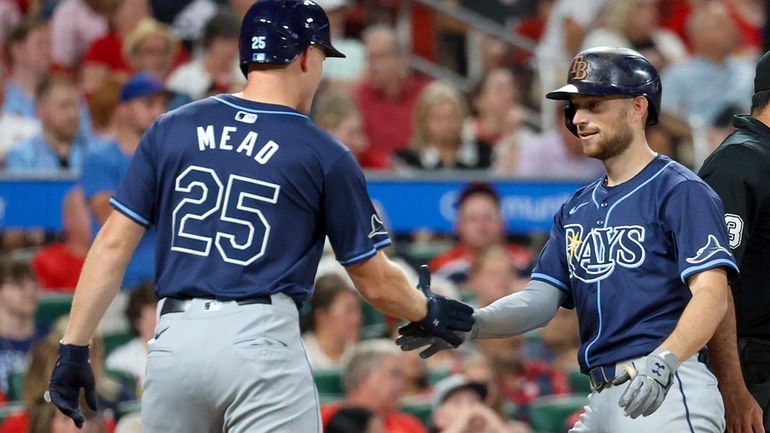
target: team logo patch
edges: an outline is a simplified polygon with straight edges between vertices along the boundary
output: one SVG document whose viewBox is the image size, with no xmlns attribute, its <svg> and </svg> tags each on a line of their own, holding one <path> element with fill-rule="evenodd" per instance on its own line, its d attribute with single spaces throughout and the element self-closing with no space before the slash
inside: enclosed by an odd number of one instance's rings
<svg viewBox="0 0 770 433">
<path fill-rule="evenodd" d="M 378 235 L 386 235 L 388 234 L 384 227 L 383 223 L 376 214 L 373 214 L 371 218 L 371 225 L 372 229 L 368 236 L 370 239 Z"/>
<path fill-rule="evenodd" d="M 588 73 L 589 64 L 583 59 L 583 56 L 577 56 L 572 63 L 569 75 L 569 80 L 583 80 L 587 77 Z"/>
<path fill-rule="evenodd" d="M 705 245 L 699 249 L 694 257 L 686 258 L 686 262 L 692 264 L 697 264 L 702 263 L 718 253 L 723 252 L 730 256 L 730 252 L 725 248 L 720 245 L 717 239 L 714 235 L 708 235 L 707 241 Z"/>
<path fill-rule="evenodd" d="M 565 225 L 565 250 L 571 276 L 587 283 L 599 281 L 608 277 L 618 265 L 625 268 L 637 268 L 644 262 L 646 253 L 643 245 L 645 237 L 645 228 L 641 226 L 622 226 L 602 228 L 595 228 L 586 233 L 580 224 Z"/>
</svg>

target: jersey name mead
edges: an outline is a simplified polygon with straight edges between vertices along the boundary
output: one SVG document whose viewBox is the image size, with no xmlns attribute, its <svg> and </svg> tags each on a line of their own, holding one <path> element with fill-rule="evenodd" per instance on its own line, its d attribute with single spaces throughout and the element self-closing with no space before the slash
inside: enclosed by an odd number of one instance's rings
<svg viewBox="0 0 770 433">
<path fill-rule="evenodd" d="M 637 225 L 596 228 L 586 232 L 581 224 L 570 224 L 565 226 L 565 250 L 571 278 L 576 278 L 587 283 L 599 281 L 611 275 L 617 265 L 627 268 L 635 268 L 642 265 L 646 255 L 643 243 L 645 238 L 645 228 Z"/>
</svg>

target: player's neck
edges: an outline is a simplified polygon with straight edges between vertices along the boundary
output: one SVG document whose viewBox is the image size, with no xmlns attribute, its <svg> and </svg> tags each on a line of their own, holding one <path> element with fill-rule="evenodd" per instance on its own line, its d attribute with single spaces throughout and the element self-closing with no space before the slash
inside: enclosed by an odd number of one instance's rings
<svg viewBox="0 0 770 433">
<path fill-rule="evenodd" d="M 633 143 L 621 154 L 617 156 L 603 161 L 607 174 L 607 181 L 606 186 L 615 186 L 623 183 L 629 180 L 644 169 L 657 155 L 647 144 L 646 141 L 643 143 Z"/>
<path fill-rule="evenodd" d="M 250 80 L 242 92 L 234 93 L 233 95 L 240 98 L 256 102 L 268 103 L 286 106 L 296 110 L 300 110 L 301 102 L 302 98 L 298 83 L 268 72 L 259 74 L 259 80 Z M 249 73 L 254 75 L 254 72 Z"/>
<path fill-rule="evenodd" d="M 757 113 L 753 113 L 752 116 L 754 118 L 765 125 L 766 126 L 770 128 L 770 107 L 768 107 Z"/>
</svg>

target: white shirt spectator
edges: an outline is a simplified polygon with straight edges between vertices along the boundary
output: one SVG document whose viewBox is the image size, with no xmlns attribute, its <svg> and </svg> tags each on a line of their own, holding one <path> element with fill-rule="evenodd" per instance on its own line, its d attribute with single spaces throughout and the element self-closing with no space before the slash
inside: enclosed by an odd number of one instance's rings
<svg viewBox="0 0 770 433">
<path fill-rule="evenodd" d="M 0 160 L 4 159 L 6 154 L 24 140 L 39 133 L 40 131 L 40 123 L 38 119 L 9 114 L 2 114 L 0 117 Z"/>
<path fill-rule="evenodd" d="M 651 37 L 652 43 L 668 64 L 674 64 L 679 62 L 686 58 L 687 54 L 686 46 L 676 34 L 666 29 L 659 28 L 653 31 Z M 589 32 L 583 43 L 582 49 L 603 46 L 621 47 L 634 48 L 628 39 L 623 35 L 610 29 L 600 27 Z"/>
<path fill-rule="evenodd" d="M 94 11 L 82 0 L 62 0 L 54 10 L 51 21 L 51 35 L 52 59 L 55 64 L 70 68 L 76 67 L 93 41 L 106 34 L 108 30 L 108 24 L 106 18 Z"/>
<path fill-rule="evenodd" d="M 602 163 L 598 160 L 581 155 L 571 155 L 565 147 L 562 135 L 567 133 L 557 130 L 553 130 L 542 134 L 533 136 L 529 140 L 524 140 L 518 156 L 515 174 L 526 177 L 543 178 L 570 178 L 591 179 L 599 177 L 604 171 Z"/>
<path fill-rule="evenodd" d="M 213 84 L 211 77 L 205 68 L 202 58 L 198 58 L 178 67 L 171 75 L 168 79 L 166 85 L 169 90 L 179 93 L 183 93 L 195 99 L 199 99 L 205 96 Z M 246 81 L 238 65 L 234 64 L 232 74 L 234 81 L 231 86 L 237 87 L 245 84 Z"/>
<path fill-rule="evenodd" d="M 146 344 L 138 338 L 134 338 L 127 343 L 115 349 L 105 360 L 105 367 L 110 370 L 114 370 L 128 373 L 137 378 L 139 382 L 143 381 L 147 354 Z"/>
</svg>

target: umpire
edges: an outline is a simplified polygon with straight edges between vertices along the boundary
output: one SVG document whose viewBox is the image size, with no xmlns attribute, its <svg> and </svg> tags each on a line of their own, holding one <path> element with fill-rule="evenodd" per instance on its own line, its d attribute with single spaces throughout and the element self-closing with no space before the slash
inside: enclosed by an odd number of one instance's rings
<svg viewBox="0 0 770 433">
<path fill-rule="evenodd" d="M 740 268 L 740 276 L 732 285 L 734 308 L 728 308 L 727 315 L 710 345 L 712 364 L 718 377 L 725 404 L 728 432 L 759 432 L 770 429 L 770 106 L 770 51 L 759 60 L 756 70 L 751 114 L 734 116 L 733 122 L 736 129 L 706 160 L 699 174 L 720 196 L 724 202 L 725 218 L 735 259 Z M 735 348 L 736 334 L 740 366 L 739 371 Z M 757 400 L 752 401 L 748 392 Z"/>
</svg>

